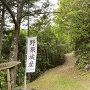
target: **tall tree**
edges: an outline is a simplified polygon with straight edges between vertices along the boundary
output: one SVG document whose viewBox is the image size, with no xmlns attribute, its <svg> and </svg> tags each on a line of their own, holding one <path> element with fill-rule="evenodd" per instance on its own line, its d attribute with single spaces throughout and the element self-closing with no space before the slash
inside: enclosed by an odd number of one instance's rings
<svg viewBox="0 0 90 90">
<path fill-rule="evenodd" d="M 18 45 L 18 41 L 20 29 L 20 25 L 22 17 L 22 13 L 24 2 L 23 0 L 18 0 L 17 5 L 17 18 L 16 20 L 12 10 L 10 8 L 7 3 L 3 0 L 1 0 L 2 4 L 4 5 L 11 15 L 14 23 L 15 25 L 14 36 L 13 34 L 14 37 L 12 41 L 10 53 L 9 61 L 17 61 Z M 11 86 L 11 90 L 14 90 L 15 86 L 14 88 L 15 78 L 15 69 L 11 68 L 10 71 L 11 75 L 10 73 L 11 77 L 11 81 L 12 79 Z"/>
<path fill-rule="evenodd" d="M 40 1 L 38 0 L 33 0 L 35 1 L 29 0 L 17 0 L 11 1 L 13 0 L 6 0 L 8 1 L 4 0 L 0 0 L 1 2 L 6 8 L 9 12 L 12 18 L 13 22 L 15 26 L 15 29 L 13 33 L 13 38 L 10 51 L 9 61 L 17 61 L 18 46 L 18 42 L 20 30 L 20 28 L 22 17 L 26 16 L 27 15 L 23 13 L 26 12 L 25 9 L 26 11 L 25 7 L 27 7 L 27 3 L 30 3 L 31 6 L 30 8 L 32 9 L 29 9 L 32 11 L 29 13 L 27 13 L 33 15 L 39 11 L 40 10 L 37 10 L 33 8 L 33 10 L 31 7 L 36 6 L 34 5 L 36 1 Z M 11 76 L 12 80 L 14 80 L 15 74 L 14 73 L 15 70 L 13 69 L 11 69 Z M 15 6 L 10 7 L 9 4 L 13 4 Z M 14 81 L 12 83 L 12 90 L 14 89 L 14 87 L 13 83 Z M 16 16 L 15 14 L 16 11 Z"/>
<path fill-rule="evenodd" d="M 2 41 L 4 28 L 4 19 L 5 9 L 3 5 L 0 6 L 0 12 L 1 10 L 0 15 L 0 57 L 1 57 L 2 45 Z M 0 2 L 0 4 L 1 4 L 1 3 Z"/>
</svg>

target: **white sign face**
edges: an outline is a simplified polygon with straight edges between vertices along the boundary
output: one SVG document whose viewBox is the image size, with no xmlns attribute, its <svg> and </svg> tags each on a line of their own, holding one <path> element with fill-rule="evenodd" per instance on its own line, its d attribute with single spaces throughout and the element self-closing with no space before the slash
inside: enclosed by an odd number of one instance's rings
<svg viewBox="0 0 90 90">
<path fill-rule="evenodd" d="M 36 63 L 37 49 L 37 37 L 29 37 L 31 38 L 27 38 L 27 55 L 26 68 L 26 72 L 35 72 Z"/>
</svg>

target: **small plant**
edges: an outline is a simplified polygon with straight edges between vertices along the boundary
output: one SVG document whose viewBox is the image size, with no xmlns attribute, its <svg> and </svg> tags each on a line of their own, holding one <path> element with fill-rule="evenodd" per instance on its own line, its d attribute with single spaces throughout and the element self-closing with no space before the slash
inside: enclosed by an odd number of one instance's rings
<svg viewBox="0 0 90 90">
<path fill-rule="evenodd" d="M 79 52 L 77 55 L 78 60 L 76 64 L 78 69 L 83 70 L 85 70 L 86 67 L 89 62 L 89 56 L 90 54 L 86 51 L 81 51 L 83 52 Z"/>
</svg>

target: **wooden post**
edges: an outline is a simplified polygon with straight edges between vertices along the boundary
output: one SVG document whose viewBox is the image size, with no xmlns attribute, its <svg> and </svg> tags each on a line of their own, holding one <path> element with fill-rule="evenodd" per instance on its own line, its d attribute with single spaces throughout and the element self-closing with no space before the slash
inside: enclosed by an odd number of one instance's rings
<svg viewBox="0 0 90 90">
<path fill-rule="evenodd" d="M 15 90 L 15 73 L 16 75 L 15 70 L 15 66 L 9 69 L 10 70 L 10 74 L 11 86 L 11 90 Z"/>
<path fill-rule="evenodd" d="M 14 83 L 15 79 L 14 77 L 15 73 L 14 70 L 15 72 L 15 68 L 19 63 L 20 65 L 20 62 L 14 61 L 11 62 L 5 63 L 0 63 L 0 70 L 8 69 L 7 70 L 7 76 L 8 86 L 8 90 L 16 90 L 14 89 L 15 87 L 15 81 Z M 11 69 L 13 72 L 10 74 Z M 11 76 L 12 73 L 12 78 Z"/>
<path fill-rule="evenodd" d="M 10 71 L 11 70 L 7 69 L 7 76 L 8 86 L 8 90 L 11 90 L 11 84 L 10 75 Z"/>
</svg>

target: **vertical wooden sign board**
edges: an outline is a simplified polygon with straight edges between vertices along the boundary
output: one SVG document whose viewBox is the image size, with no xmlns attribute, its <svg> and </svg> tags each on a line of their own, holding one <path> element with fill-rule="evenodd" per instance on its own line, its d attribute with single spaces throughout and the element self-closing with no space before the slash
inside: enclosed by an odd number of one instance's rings
<svg viewBox="0 0 90 90">
<path fill-rule="evenodd" d="M 14 68 L 16 65 L 20 64 L 20 62 L 14 61 L 6 63 L 1 63 L 0 66 L 0 70 L 8 69 L 7 70 L 7 76 L 8 86 L 8 90 L 13 90 L 12 87 L 12 81 L 10 75 L 10 69 Z M 14 83 L 13 82 L 13 84 L 14 84 Z"/>
<path fill-rule="evenodd" d="M 34 72 L 35 72 L 36 65 L 36 61 L 37 51 L 37 37 L 28 37 L 27 40 L 27 56 L 26 67 L 26 71 L 27 73 Z"/>
</svg>

